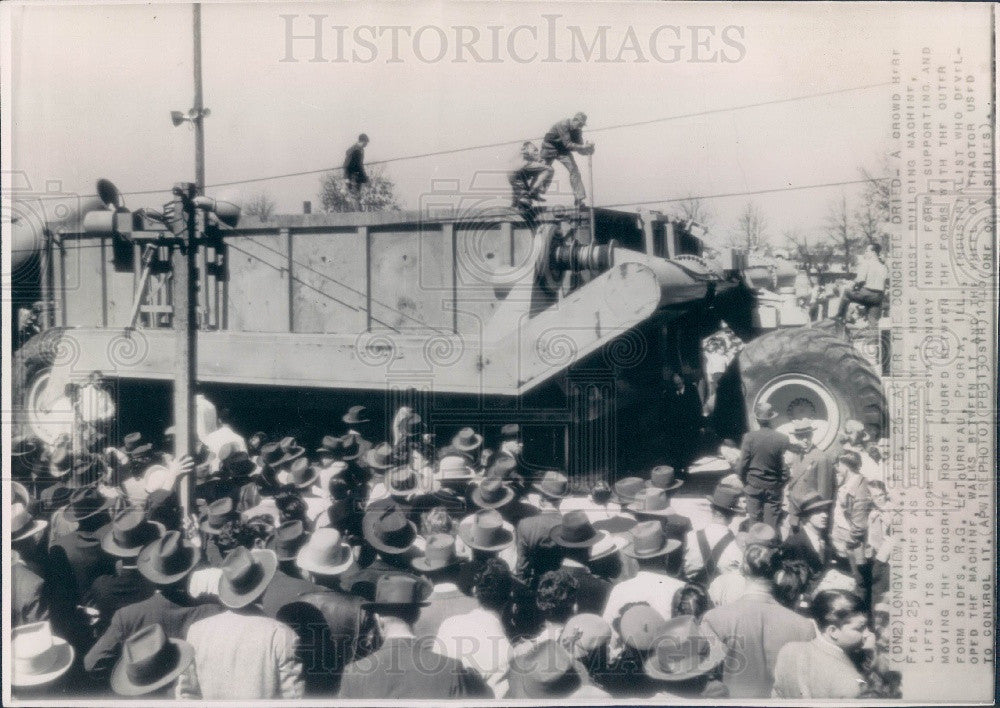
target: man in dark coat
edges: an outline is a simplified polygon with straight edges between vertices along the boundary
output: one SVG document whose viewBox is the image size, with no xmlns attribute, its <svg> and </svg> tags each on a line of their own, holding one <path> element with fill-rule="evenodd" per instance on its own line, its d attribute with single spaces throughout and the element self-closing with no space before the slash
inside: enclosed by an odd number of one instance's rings
<svg viewBox="0 0 1000 708">
<path fill-rule="evenodd" d="M 261 602 L 264 614 L 276 618 L 282 607 L 297 600 L 299 596 L 309 593 L 320 592 L 325 588 L 300 577 L 300 572 L 295 562 L 297 552 L 306 541 L 307 537 L 302 522 L 297 520 L 284 523 L 276 529 L 270 545 L 278 557 L 279 565 L 271 581 L 262 595 Z"/>
<path fill-rule="evenodd" d="M 388 575 L 379 579 L 373 602 L 366 604 L 376 615 L 383 642 L 377 651 L 344 667 L 338 698 L 345 699 L 396 699 L 400 698 L 435 699 L 490 698 L 492 693 L 480 675 L 466 668 L 459 660 L 443 656 L 433 651 L 433 642 L 418 640 L 412 632 L 430 591 L 429 583 L 421 579 L 405 575 Z"/>
<path fill-rule="evenodd" d="M 677 470 L 680 477 L 684 479 L 698 445 L 700 432 L 703 424 L 702 400 L 695 386 L 680 373 L 668 368 L 666 372 L 662 403 L 664 411 L 663 430 L 665 437 L 665 453 L 670 462 Z"/>
<path fill-rule="evenodd" d="M 741 456 L 737 466 L 737 473 L 745 486 L 747 519 L 750 525 L 761 520 L 777 530 L 780 524 L 782 493 L 787 480 L 783 459 L 784 452 L 792 446 L 788 436 L 769 427 L 778 414 L 767 402 L 758 405 L 754 413 L 760 428 L 745 435 L 741 447 Z"/>
<path fill-rule="evenodd" d="M 156 590 L 149 598 L 122 608 L 114 613 L 107 629 L 84 657 L 84 669 L 99 679 L 110 671 L 121 652 L 124 641 L 138 630 L 153 624 L 160 624 L 169 638 L 178 639 L 185 637 L 191 624 L 200 619 L 222 612 L 224 608 L 217 603 L 197 603 L 187 594 L 186 587 L 188 577 L 199 561 L 199 550 L 185 540 L 179 531 L 169 531 L 161 538 L 144 547 L 137 560 L 137 567 L 146 580 L 155 586 Z"/>
<path fill-rule="evenodd" d="M 343 168 L 349 189 L 355 198 L 359 197 L 361 186 L 370 182 L 364 167 L 364 151 L 369 141 L 368 135 L 361 133 L 358 138 L 357 142 L 346 151 L 344 164 Z"/>
<path fill-rule="evenodd" d="M 109 500 L 105 499 L 94 486 L 86 486 L 75 491 L 66 510 L 66 519 L 79 525 L 77 530 L 55 539 L 49 555 L 47 581 L 54 592 L 64 595 L 67 603 L 75 607 L 86 594 L 95 579 L 101 575 L 115 573 L 114 559 L 101 549 L 101 539 L 110 531 Z"/>
<path fill-rule="evenodd" d="M 787 538 L 782 546 L 787 557 L 804 562 L 810 571 L 810 584 L 814 585 L 829 564 L 832 556 L 828 532 L 830 509 L 834 500 L 824 499 L 816 490 L 810 490 L 801 496 L 791 496 L 790 501 L 791 512 L 798 517 L 800 524 L 798 529 Z M 810 592 L 812 588 L 808 588 L 806 592 Z"/>
</svg>

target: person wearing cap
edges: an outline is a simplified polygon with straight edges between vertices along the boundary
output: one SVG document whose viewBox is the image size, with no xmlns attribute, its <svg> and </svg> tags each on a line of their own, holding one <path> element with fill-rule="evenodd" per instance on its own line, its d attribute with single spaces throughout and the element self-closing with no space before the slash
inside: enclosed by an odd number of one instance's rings
<svg viewBox="0 0 1000 708">
<path fill-rule="evenodd" d="M 570 618 L 564 626 L 559 638 L 559 644 L 568 651 L 571 656 L 584 667 L 591 682 L 600 689 L 611 665 L 610 647 L 613 631 L 610 625 L 599 615 L 582 612 Z"/>
<path fill-rule="evenodd" d="M 122 646 L 127 639 L 143 628 L 154 624 L 162 627 L 167 637 L 178 640 L 185 637 L 191 624 L 206 617 L 220 613 L 225 608 L 213 601 L 196 603 L 187 592 L 187 580 L 200 559 L 200 552 L 177 531 L 169 531 L 161 537 L 142 548 L 136 560 L 137 571 L 156 588 L 151 597 L 118 609 L 113 615 L 107 628 L 85 655 L 83 668 L 100 682 L 104 678 L 120 655 Z"/>
<path fill-rule="evenodd" d="M 670 617 L 671 601 L 675 592 L 684 586 L 683 581 L 668 574 L 665 559 L 669 554 L 680 549 L 681 543 L 676 539 L 667 537 L 659 521 L 651 520 L 638 523 L 629 534 L 629 541 L 621 552 L 638 562 L 638 570 L 633 578 L 618 583 L 611 589 L 602 615 L 606 621 L 612 624 L 624 607 L 635 602 L 646 602 L 663 617 Z"/>
<path fill-rule="evenodd" d="M 867 482 L 860 472 L 861 464 L 860 454 L 851 450 L 846 450 L 838 457 L 835 467 L 837 478 L 836 499 L 832 510 L 831 541 L 835 556 L 848 566 L 865 599 L 870 592 L 871 567 L 865 552 L 869 518 L 873 505 L 870 489 Z"/>
<path fill-rule="evenodd" d="M 321 592 L 324 588 L 302 577 L 297 562 L 298 552 L 307 541 L 309 536 L 300 520 L 285 521 L 276 528 L 267 547 L 274 551 L 278 559 L 278 567 L 272 579 L 261 597 L 261 606 L 264 614 L 270 617 L 276 617 L 284 605 L 295 600 L 298 596 L 310 592 Z"/>
<path fill-rule="evenodd" d="M 108 575 L 102 575 L 95 579 L 90 588 L 81 600 L 81 604 L 98 610 L 98 619 L 94 626 L 95 633 L 100 634 L 108 627 L 114 613 L 120 608 L 144 600 L 152 595 L 155 587 L 138 572 L 137 559 L 142 548 L 164 534 L 165 530 L 162 525 L 148 520 L 142 508 L 127 508 L 118 512 L 112 522 L 110 531 L 101 540 L 101 548 L 114 559 L 115 573 Z"/>
<path fill-rule="evenodd" d="M 790 437 L 770 427 L 779 414 L 766 402 L 761 402 L 755 407 L 754 414 L 760 429 L 750 431 L 745 434 L 741 446 L 741 455 L 736 470 L 745 486 L 747 516 L 750 523 L 762 521 L 771 525 L 777 530 L 780 524 L 782 495 L 786 477 L 784 454 L 791 446 Z"/>
<path fill-rule="evenodd" d="M 607 700 L 611 695 L 592 684 L 584 666 L 578 661 L 555 639 L 550 639 L 532 646 L 524 652 L 511 658 L 508 681 L 509 687 L 505 697 L 509 699 L 534 699 L 539 701 L 578 700 Z"/>
<path fill-rule="evenodd" d="M 612 587 L 612 583 L 593 574 L 588 566 L 593 548 L 602 541 L 610 541 L 610 534 L 605 531 L 598 531 L 582 511 L 571 511 L 563 515 L 562 522 L 551 530 L 550 536 L 555 545 L 559 547 L 563 556 L 561 570 L 570 574 L 577 583 L 577 611 L 592 614 L 600 614 L 603 610 Z"/>
<path fill-rule="evenodd" d="M 436 635 L 440 625 L 446 619 L 455 615 L 463 614 L 478 606 L 476 599 L 461 591 L 459 580 L 459 573 L 463 560 L 456 552 L 456 538 L 448 534 L 432 534 L 426 538 L 423 555 L 410 559 L 411 567 L 432 584 L 432 590 L 428 598 L 428 603 L 414 627 L 414 634 L 418 637 L 432 637 Z"/>
<path fill-rule="evenodd" d="M 363 605 L 375 614 L 382 645 L 375 652 L 346 666 L 343 671 L 338 697 L 342 699 L 385 699 L 400 698 L 433 699 L 490 698 L 493 694 L 480 676 L 466 668 L 459 660 L 436 653 L 433 642 L 418 639 L 413 631 L 432 588 L 425 579 L 403 574 L 386 574 L 379 578 L 372 600 Z"/>
<path fill-rule="evenodd" d="M 810 419 L 795 422 L 792 434 L 797 447 L 789 451 L 792 459 L 789 465 L 789 478 L 786 488 L 786 495 L 789 499 L 794 494 L 801 496 L 811 489 L 817 491 L 823 499 L 834 500 L 836 485 L 832 457 L 825 451 L 820 449 L 814 444 L 813 437 L 816 427 Z M 791 513 L 789 517 L 793 528 L 798 522 Z"/>
<path fill-rule="evenodd" d="M 541 144 L 540 157 L 543 163 L 551 168 L 552 161 L 559 161 L 568 172 L 576 208 L 584 207 L 586 198 L 586 193 L 580 172 L 571 153 L 592 154 L 594 149 L 593 143 L 583 141 L 582 130 L 587 121 L 587 115 L 579 111 L 573 117 L 556 122 L 546 133 Z M 542 173 L 533 190 L 535 194 L 545 194 L 554 175 L 554 169 L 549 171 Z"/>
<path fill-rule="evenodd" d="M 720 573 L 739 568 L 742 563 L 742 552 L 736 542 L 736 526 L 740 509 L 738 504 L 743 491 L 719 484 L 708 499 L 711 515 L 710 521 L 700 529 L 688 533 L 685 545 L 683 575 L 689 582 L 697 582 L 707 587 Z"/>
<path fill-rule="evenodd" d="M 749 698 L 756 699 L 769 697 L 774 679 L 774 668 L 778 652 L 784 645 L 794 641 L 810 641 L 815 635 L 815 628 L 810 620 L 779 604 L 772 594 L 774 576 L 780 566 L 780 552 L 776 548 L 754 544 L 746 548 L 743 570 L 748 585 L 739 598 L 728 604 L 717 606 L 705 613 L 700 626 L 714 633 L 727 647 L 727 659 L 724 665 L 722 680 L 732 698 Z"/>
<path fill-rule="evenodd" d="M 866 681 L 851 656 L 863 648 L 875 649 L 875 638 L 868 625 L 868 618 L 861 598 L 843 591 L 821 591 L 815 596 L 810 606 L 810 614 L 819 633 L 810 641 L 792 642 L 785 645 L 778 654 L 775 667 L 775 676 L 772 697 L 791 699 L 852 699 L 860 697 L 867 687 Z"/>
<path fill-rule="evenodd" d="M 800 496 L 790 496 L 791 511 L 799 518 L 799 528 L 787 538 L 782 545 L 787 557 L 801 561 L 809 568 L 811 579 L 816 580 L 828 566 L 831 556 L 831 550 L 828 534 L 830 511 L 833 501 L 823 498 L 817 491 L 809 490 Z"/>
<path fill-rule="evenodd" d="M 648 679 L 660 686 L 653 699 L 667 703 L 688 699 L 728 698 L 728 691 L 718 678 L 720 666 L 726 656 L 726 648 L 718 638 L 701 630 L 693 617 L 681 615 L 666 621 L 659 627 L 654 647 L 643 666 L 644 674 Z"/>
<path fill-rule="evenodd" d="M 464 614 L 453 615 L 444 619 L 438 628 L 434 647 L 445 655 L 461 661 L 468 668 L 479 673 L 497 696 L 504 695 L 507 687 L 506 678 L 507 668 L 513 649 L 507 637 L 502 617 L 510 602 L 515 581 L 506 562 L 498 558 L 489 558 L 482 563 L 474 577 L 472 592 L 477 604 Z"/>
<path fill-rule="evenodd" d="M 603 676 L 603 684 L 614 697 L 635 697 L 648 698 L 661 688 L 645 674 L 644 665 L 655 649 L 657 638 L 667 619 L 644 599 L 626 603 L 609 624 L 613 631 L 613 644 L 620 649 L 612 660 L 608 671 Z"/>
<path fill-rule="evenodd" d="M 111 674 L 110 681 L 111 688 L 119 695 L 126 697 L 145 696 L 151 698 L 173 698 L 176 680 L 190 665 L 195 657 L 193 647 L 182 639 L 168 638 L 160 624 L 152 624 L 136 632 L 125 641 L 121 657 Z"/>
<path fill-rule="evenodd" d="M 287 625 L 263 614 L 259 600 L 277 571 L 278 559 L 273 550 L 237 547 L 227 555 L 222 566 L 219 587 L 219 599 L 227 609 L 221 613 L 193 622 L 185 639 L 194 649 L 195 662 L 180 676 L 177 698 L 211 700 L 301 698 L 305 689 L 301 661 L 297 655 L 298 637 Z"/>
</svg>

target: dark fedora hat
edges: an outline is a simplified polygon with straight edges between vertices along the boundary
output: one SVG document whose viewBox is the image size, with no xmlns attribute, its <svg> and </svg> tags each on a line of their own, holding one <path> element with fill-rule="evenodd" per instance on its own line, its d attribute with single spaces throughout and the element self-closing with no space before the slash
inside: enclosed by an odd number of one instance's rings
<svg viewBox="0 0 1000 708">
<path fill-rule="evenodd" d="M 128 558 L 137 557 L 143 548 L 150 543 L 163 535 L 165 531 L 164 525 L 147 520 L 144 510 L 137 508 L 127 508 L 118 512 L 114 518 L 109 532 L 105 534 L 101 540 L 101 547 L 107 553 L 117 557 Z"/>
<path fill-rule="evenodd" d="M 739 501 L 743 494 L 742 490 L 722 483 L 716 485 L 712 495 L 706 497 L 712 507 L 728 512 L 736 512 L 740 510 Z"/>
<path fill-rule="evenodd" d="M 476 506 L 486 509 L 493 509 L 503 507 L 512 501 L 515 495 L 514 491 L 499 479 L 487 478 L 474 488 L 470 495 L 471 500 Z"/>
<path fill-rule="evenodd" d="M 427 540 L 424 555 L 413 559 L 411 563 L 412 567 L 421 572 L 431 572 L 459 564 L 462 559 L 457 556 L 455 546 L 455 537 L 449 534 L 432 534 Z"/>
<path fill-rule="evenodd" d="M 349 434 L 341 437 L 341 447 L 339 455 L 341 460 L 349 462 L 351 461 L 364 459 L 367 454 L 372 448 L 371 442 L 357 435 Z"/>
<path fill-rule="evenodd" d="M 283 523 L 276 529 L 267 546 L 275 552 L 279 561 L 286 561 L 295 559 L 299 550 L 306 542 L 308 538 L 302 520 L 291 520 Z"/>
<path fill-rule="evenodd" d="M 345 424 L 352 425 L 368 423 L 370 422 L 366 415 L 367 408 L 362 405 L 355 405 L 350 407 L 346 413 L 342 416 L 342 420 Z"/>
<path fill-rule="evenodd" d="M 651 558 L 670 553 L 681 547 L 681 542 L 676 539 L 667 538 L 659 521 L 651 520 L 638 523 L 630 532 L 630 540 L 621 552 L 638 559 Z"/>
<path fill-rule="evenodd" d="M 561 523 L 552 528 L 550 532 L 550 539 L 559 546 L 572 548 L 589 547 L 597 543 L 601 536 L 595 529 L 583 511 L 569 511 L 563 517 Z"/>
<path fill-rule="evenodd" d="M 218 590 L 221 602 L 228 607 L 238 609 L 251 603 L 261 595 L 274 576 L 278 563 L 277 555 L 270 549 L 256 549 L 250 550 L 241 546 L 237 546 L 227 554 L 222 564 Z"/>
<path fill-rule="evenodd" d="M 307 458 L 303 457 L 298 457 L 292 461 L 289 467 L 278 474 L 278 480 L 292 486 L 300 489 L 304 489 L 313 485 L 318 478 L 318 473 L 316 469 L 311 466 Z"/>
<path fill-rule="evenodd" d="M 419 473 L 408 466 L 393 469 L 385 475 L 385 486 L 390 496 L 409 497 L 419 494 L 432 494 L 439 490 L 441 486 L 439 481 L 432 476 Z"/>
<path fill-rule="evenodd" d="M 111 688 L 119 695 L 128 696 L 139 696 L 158 690 L 175 680 L 194 661 L 194 649 L 188 642 L 178 639 L 168 639 L 160 624 L 152 624 L 139 630 L 124 641 L 121 657 L 113 669 L 110 679 Z"/>
<path fill-rule="evenodd" d="M 725 659 L 727 651 L 725 645 L 711 633 L 701 631 L 694 617 L 686 614 L 666 621 L 659 626 L 657 635 L 654 640 L 653 650 L 644 663 L 644 671 L 650 677 L 661 681 L 672 682 L 684 681 L 704 674 L 712 670 Z"/>
<path fill-rule="evenodd" d="M 570 483 L 566 475 L 554 470 L 550 470 L 545 472 L 541 479 L 536 482 L 531 486 L 535 489 L 547 497 L 560 499 L 569 496 L 570 492 Z"/>
<path fill-rule="evenodd" d="M 320 446 L 315 451 L 317 455 L 339 456 L 343 448 L 343 438 L 331 435 L 326 435 L 322 438 Z"/>
<path fill-rule="evenodd" d="M 201 530 L 210 535 L 218 535 L 226 523 L 239 517 L 239 513 L 235 511 L 232 498 L 228 497 L 223 497 L 214 501 L 206 507 L 205 517 L 200 526 Z"/>
<path fill-rule="evenodd" d="M 471 451 L 480 447 L 483 442 L 483 436 L 475 432 L 474 428 L 468 427 L 464 427 L 452 438 L 451 445 L 458 450 L 467 451 Z"/>
<path fill-rule="evenodd" d="M 291 436 L 287 436 L 279 442 L 279 446 L 283 453 L 283 457 L 277 462 L 275 466 L 282 466 L 287 465 L 302 457 L 305 453 L 305 448 L 298 444 L 295 438 Z"/>
<path fill-rule="evenodd" d="M 108 509 L 112 504 L 112 500 L 105 497 L 93 486 L 88 485 L 74 490 L 70 497 L 65 513 L 65 518 L 70 521 L 78 522 L 95 516 Z"/>
<path fill-rule="evenodd" d="M 141 458 L 149 454 L 153 448 L 152 444 L 145 440 L 143 436 L 140 432 L 133 432 L 126 435 L 123 439 L 123 445 L 120 449 L 123 453 L 131 459 L 136 459 Z"/>
<path fill-rule="evenodd" d="M 674 468 L 668 465 L 661 465 L 652 468 L 651 472 L 650 485 L 657 488 L 667 491 L 671 491 L 683 485 L 683 480 L 677 479 Z"/>
<path fill-rule="evenodd" d="M 648 485 L 647 481 L 635 476 L 629 476 L 616 481 L 613 486 L 613 495 L 618 502 L 625 504 L 634 502 L 642 492 Z"/>
<path fill-rule="evenodd" d="M 759 421 L 767 421 L 772 420 L 778 416 L 778 414 L 773 408 L 770 403 L 764 401 L 757 404 L 754 409 L 754 417 Z"/>
<path fill-rule="evenodd" d="M 468 547 L 484 551 L 499 551 L 510 545 L 514 539 L 514 529 L 509 523 L 505 522 L 498 512 L 492 509 L 484 509 L 465 517 L 459 524 L 459 536 Z"/>
<path fill-rule="evenodd" d="M 507 698 L 517 698 L 550 699 L 568 697 L 581 687 L 584 682 L 579 665 L 569 651 L 556 641 L 550 639 L 532 646 L 526 651 L 511 658 L 509 668 L 509 687 Z"/>
<path fill-rule="evenodd" d="M 221 470 L 226 474 L 232 477 L 237 478 L 247 477 L 256 470 L 256 465 L 246 451 L 231 449 L 227 450 L 227 445 L 220 452 Z"/>
<path fill-rule="evenodd" d="M 285 453 L 278 442 L 271 442 L 261 446 L 260 459 L 261 463 L 267 467 L 273 468 L 281 462 L 285 455 Z"/>
<path fill-rule="evenodd" d="M 375 609 L 382 607 L 417 606 L 423 607 L 428 605 L 427 599 L 434 587 L 426 579 L 403 573 L 389 573 L 379 577 L 377 581 L 373 601 L 362 603 L 363 607 Z"/>
<path fill-rule="evenodd" d="M 157 585 L 170 585 L 182 579 L 190 573 L 199 562 L 199 551 L 178 531 L 168 531 L 163 536 L 144 547 L 140 552 L 137 561 L 138 570 L 145 578 Z"/>
<path fill-rule="evenodd" d="M 369 511 L 363 516 L 362 529 L 364 538 L 370 545 L 380 552 L 390 554 L 398 554 L 406 552 L 412 547 L 417 534 L 415 525 L 406 519 L 405 515 L 393 505 L 376 511 Z"/>
</svg>

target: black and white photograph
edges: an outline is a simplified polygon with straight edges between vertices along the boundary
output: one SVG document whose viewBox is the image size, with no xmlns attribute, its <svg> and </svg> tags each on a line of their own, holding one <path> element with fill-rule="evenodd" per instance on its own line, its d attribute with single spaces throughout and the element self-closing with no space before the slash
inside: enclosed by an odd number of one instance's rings
<svg viewBox="0 0 1000 708">
<path fill-rule="evenodd" d="M 550 704 L 554 705 L 993 704 L 995 692 L 997 313 L 995 120 L 996 12 L 992 3 L 438 2 L 2 2 L 0 10 L 3 291 L 3 705 L 300 704 Z"/>
</svg>

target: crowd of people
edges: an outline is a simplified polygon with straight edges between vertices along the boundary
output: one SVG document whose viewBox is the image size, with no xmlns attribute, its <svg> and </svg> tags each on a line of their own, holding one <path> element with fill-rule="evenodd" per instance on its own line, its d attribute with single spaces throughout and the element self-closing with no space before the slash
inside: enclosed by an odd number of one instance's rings
<svg viewBox="0 0 1000 708">
<path fill-rule="evenodd" d="M 502 425 L 496 450 L 486 449 L 483 433 L 467 426 L 441 441 L 406 407 L 381 431 L 360 404 L 347 411 L 336 429 L 308 448 L 296 439 L 237 433 L 222 409 L 217 428 L 201 436 L 196 456 L 173 457 L 171 430 L 155 445 L 137 432 L 102 453 L 75 452 L 67 440 L 19 439 L 13 451 L 12 684 L 18 697 L 105 695 L 222 699 L 337 697 L 348 699 L 493 697 L 542 699 L 838 698 L 899 696 L 898 677 L 887 668 L 886 615 L 879 599 L 888 523 L 877 521 L 881 489 L 860 475 L 866 431 L 851 422 L 834 457 L 809 449 L 804 424 L 789 436 L 767 427 L 772 412 L 760 409 L 761 429 L 746 435 L 732 469 L 705 500 L 712 518 L 696 524 L 672 502 L 688 483 L 666 464 L 577 493 L 565 473 L 526 466 L 521 428 Z"/>
</svg>

